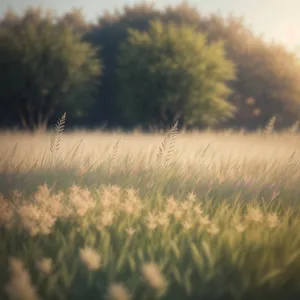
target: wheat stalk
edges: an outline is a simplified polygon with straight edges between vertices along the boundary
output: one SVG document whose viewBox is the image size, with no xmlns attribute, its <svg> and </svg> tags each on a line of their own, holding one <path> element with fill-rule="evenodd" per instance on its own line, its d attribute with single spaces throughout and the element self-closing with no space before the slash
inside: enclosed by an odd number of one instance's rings
<svg viewBox="0 0 300 300">
<path fill-rule="evenodd" d="M 117 154 L 120 142 L 120 139 L 114 144 L 113 148 L 113 152 L 111 158 L 111 165 L 113 165 L 115 161 Z"/>
<path fill-rule="evenodd" d="M 157 156 L 157 164 L 160 165 L 161 163 L 162 158 L 165 151 L 166 150 L 169 137 L 168 134 L 167 134 L 159 147 L 159 148 Z"/>
<path fill-rule="evenodd" d="M 276 120 L 276 116 L 273 116 L 269 121 L 266 126 L 264 130 L 264 133 L 267 135 L 273 132 Z"/>
<path fill-rule="evenodd" d="M 178 121 L 176 121 L 174 125 L 172 127 L 167 133 L 164 139 L 159 147 L 159 150 L 157 156 L 157 165 L 162 165 L 162 160 L 165 156 L 165 158 L 164 166 L 167 166 L 171 158 L 172 153 L 174 148 L 176 137 L 178 130 L 177 125 L 178 127 Z M 166 152 L 166 156 L 165 154 Z"/>
<path fill-rule="evenodd" d="M 115 160 L 117 155 L 120 142 L 120 138 L 119 140 L 117 140 L 113 147 L 113 151 L 111 157 L 110 156 L 110 161 L 109 174 L 111 174 L 113 166 L 114 166 Z"/>
<path fill-rule="evenodd" d="M 164 165 L 167 166 L 168 166 L 171 159 L 171 156 L 173 152 L 175 145 L 176 137 L 178 130 L 177 125 L 178 127 L 178 122 L 177 120 L 171 129 L 169 133 L 169 139 L 168 150 L 166 156 L 165 162 Z"/>
<path fill-rule="evenodd" d="M 52 154 L 52 165 L 54 162 L 54 160 L 56 152 L 59 150 L 60 146 L 60 144 L 63 133 L 65 126 L 66 116 L 66 112 L 61 116 L 63 117 L 59 118 L 55 126 L 55 133 L 52 137 L 51 141 L 50 142 L 50 151 Z"/>
<path fill-rule="evenodd" d="M 55 126 L 55 133 L 52 138 L 50 142 L 50 152 L 54 154 L 55 152 L 59 150 L 60 144 L 64 129 L 65 125 L 66 117 L 66 111 L 59 120 L 58 118 L 58 120 Z"/>
</svg>

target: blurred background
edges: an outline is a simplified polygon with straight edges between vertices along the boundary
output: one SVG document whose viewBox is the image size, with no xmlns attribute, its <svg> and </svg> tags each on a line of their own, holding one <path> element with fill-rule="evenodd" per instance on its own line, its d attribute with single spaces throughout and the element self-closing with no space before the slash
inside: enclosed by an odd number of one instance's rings
<svg viewBox="0 0 300 300">
<path fill-rule="evenodd" d="M 277 129 L 289 127 L 298 122 L 300 111 L 300 35 L 299 0 L 261 0 L 245 1 L 233 0 L 187 1 L 157 1 L 147 2 L 119 0 L 111 1 L 82 1 L 3 0 L 0 4 L 0 127 L 43 131 L 52 126 L 63 113 L 67 112 L 68 128 L 78 127 L 83 128 L 130 129 L 138 127 L 145 130 L 168 128 L 177 121 L 180 128 L 243 128 L 247 130 L 256 130 L 264 126 L 273 118 Z"/>
</svg>

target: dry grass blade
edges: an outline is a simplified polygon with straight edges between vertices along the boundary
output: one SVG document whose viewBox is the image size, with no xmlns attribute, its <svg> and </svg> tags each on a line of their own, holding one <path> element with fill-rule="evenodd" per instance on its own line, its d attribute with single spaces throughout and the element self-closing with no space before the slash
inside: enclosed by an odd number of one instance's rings
<svg viewBox="0 0 300 300">
<path fill-rule="evenodd" d="M 211 142 L 209 143 L 208 144 L 204 149 L 201 154 L 201 158 L 205 158 L 204 157 L 206 154 L 211 144 Z"/>
<path fill-rule="evenodd" d="M 41 168 L 44 164 L 45 159 L 46 155 L 46 153 L 47 149 L 45 149 L 43 156 L 40 163 Z"/>
<path fill-rule="evenodd" d="M 120 142 L 120 138 L 114 145 L 113 147 L 113 151 L 111 159 L 111 164 L 113 164 L 115 160 L 118 150 Z"/>
<path fill-rule="evenodd" d="M 13 159 L 16 153 L 16 151 L 18 146 L 18 142 L 16 142 L 12 150 L 11 154 L 10 159 Z"/>
<path fill-rule="evenodd" d="M 297 121 L 289 128 L 288 132 L 291 134 L 295 134 L 294 133 L 298 132 L 300 123 L 299 121 Z"/>
<path fill-rule="evenodd" d="M 291 166 L 293 163 L 295 159 L 296 151 L 297 150 L 294 150 L 288 160 L 288 166 Z"/>
<path fill-rule="evenodd" d="M 73 153 L 71 159 L 71 163 L 73 161 L 77 154 L 82 143 L 83 139 L 82 138 L 76 146 Z"/>
</svg>

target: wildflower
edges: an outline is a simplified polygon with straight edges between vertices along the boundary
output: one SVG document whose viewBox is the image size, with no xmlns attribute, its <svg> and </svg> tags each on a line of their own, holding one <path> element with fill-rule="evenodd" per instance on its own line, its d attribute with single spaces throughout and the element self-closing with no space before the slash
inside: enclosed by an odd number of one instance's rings
<svg viewBox="0 0 300 300">
<path fill-rule="evenodd" d="M 129 201 L 125 201 L 122 206 L 122 208 L 125 212 L 129 214 L 133 214 L 135 212 L 136 208 L 134 203 Z"/>
<path fill-rule="evenodd" d="M 197 215 L 201 215 L 203 212 L 202 208 L 201 210 L 201 206 L 202 205 L 198 204 L 193 208 L 193 210 L 196 214 Z"/>
<path fill-rule="evenodd" d="M 108 197 L 110 196 L 105 195 L 101 200 L 101 204 L 104 209 L 108 209 L 111 208 L 112 204 L 112 202 L 110 198 Z"/>
<path fill-rule="evenodd" d="M 157 223 L 154 221 L 148 221 L 146 224 L 146 225 L 148 228 L 148 229 L 152 230 L 156 228 L 157 227 Z"/>
<path fill-rule="evenodd" d="M 210 224 L 210 220 L 209 220 L 208 216 L 200 216 L 199 221 L 201 225 L 206 225 Z"/>
<path fill-rule="evenodd" d="M 24 270 L 24 266 L 23 262 L 19 259 L 15 258 L 11 258 L 9 261 L 9 265 L 10 271 L 12 274 L 10 275 L 14 275 L 21 274 Z"/>
<path fill-rule="evenodd" d="M 145 280 L 153 289 L 157 290 L 161 290 L 165 288 L 166 284 L 166 280 L 164 276 L 161 273 L 156 264 L 152 263 L 147 263 L 142 266 L 142 273 Z"/>
<path fill-rule="evenodd" d="M 123 202 L 121 206 L 122 210 L 129 214 L 136 215 L 139 213 L 143 205 L 142 204 L 139 198 L 135 196 L 133 192 L 128 192 L 129 194 L 128 198 Z"/>
<path fill-rule="evenodd" d="M 88 247 L 84 247 L 86 248 L 80 249 L 80 258 L 82 262 L 86 265 L 89 270 L 96 270 L 100 268 L 101 264 L 101 257 L 95 250 Z"/>
<path fill-rule="evenodd" d="M 51 215 L 51 214 L 47 212 L 43 212 L 43 214 L 42 218 L 38 221 L 39 231 L 42 234 L 46 235 L 50 234 L 54 225 L 56 221 L 56 218 Z"/>
<path fill-rule="evenodd" d="M 192 192 L 188 194 L 188 200 L 192 202 L 195 202 L 196 198 L 196 195 Z"/>
<path fill-rule="evenodd" d="M 9 227 L 12 225 L 12 221 L 14 214 L 11 206 L 8 201 L 4 198 L 4 197 L 0 192 L 0 225 L 5 225 L 3 226 Z"/>
<path fill-rule="evenodd" d="M 114 283 L 112 284 L 111 284 L 108 290 L 107 296 L 107 300 L 127 300 L 131 299 L 130 295 L 128 291 L 124 285 L 119 283 Z"/>
<path fill-rule="evenodd" d="M 21 223 L 26 230 L 28 231 L 31 236 L 35 236 L 39 233 L 45 234 L 49 234 L 56 221 L 56 218 L 50 215 L 50 213 L 42 210 L 37 207 L 38 206 L 31 203 L 30 204 L 26 204 L 20 207 L 17 211 L 18 216 L 20 217 Z"/>
<path fill-rule="evenodd" d="M 101 224 L 100 227 L 105 227 L 110 226 L 114 223 L 113 222 L 115 216 L 113 211 L 105 211 L 107 212 L 103 212 L 101 218 L 101 222 L 100 220 Z"/>
<path fill-rule="evenodd" d="M 169 220 L 167 212 L 160 212 L 157 218 L 157 223 L 162 226 L 167 225 L 169 222 Z"/>
<path fill-rule="evenodd" d="M 192 204 L 190 203 L 192 202 L 185 201 L 180 205 L 182 209 L 182 210 L 186 211 L 190 209 L 191 209 Z"/>
<path fill-rule="evenodd" d="M 70 190 L 70 194 L 78 194 L 80 191 L 80 187 L 74 184 L 70 187 L 69 192 Z"/>
<path fill-rule="evenodd" d="M 212 235 L 217 235 L 215 234 L 219 233 L 220 229 L 214 224 L 211 224 L 210 228 L 206 230 Z"/>
<path fill-rule="evenodd" d="M 172 196 L 168 198 L 167 201 L 167 206 L 166 211 L 167 209 L 168 213 L 175 213 L 173 212 L 177 209 L 178 205 L 173 196 Z"/>
<path fill-rule="evenodd" d="M 239 223 L 238 222 L 235 226 L 235 228 L 238 232 L 242 233 L 240 232 L 244 232 L 245 228 L 245 226 Z"/>
<path fill-rule="evenodd" d="M 182 210 L 181 211 L 178 207 L 174 212 L 175 213 L 173 213 L 175 218 L 178 220 L 180 219 L 183 213 Z"/>
<path fill-rule="evenodd" d="M 127 195 L 128 199 L 133 200 L 135 200 L 137 198 L 136 193 L 137 195 L 137 191 L 133 188 L 130 188 L 125 191 L 127 191 Z"/>
<path fill-rule="evenodd" d="M 148 222 L 155 222 L 156 220 L 156 218 L 153 213 L 149 212 L 148 213 L 147 217 L 146 217 Z"/>
<path fill-rule="evenodd" d="M 255 208 L 253 207 L 249 209 L 248 208 L 247 216 L 246 218 L 250 221 L 257 222 L 261 222 L 263 218 L 263 216 L 259 208 Z"/>
<path fill-rule="evenodd" d="M 269 228 L 273 228 L 277 226 L 278 226 L 279 222 L 279 221 L 278 217 L 276 213 L 270 213 L 268 214 L 267 215 L 267 221 Z"/>
<path fill-rule="evenodd" d="M 192 222 L 188 220 L 184 220 L 182 223 L 182 225 L 184 228 L 184 229 L 188 230 L 192 228 L 193 226 Z"/>
<path fill-rule="evenodd" d="M 35 202 L 42 203 L 47 199 L 51 197 L 50 192 L 50 190 L 47 185 L 48 184 L 38 185 L 37 191 L 34 195 L 34 198 Z"/>
<path fill-rule="evenodd" d="M 11 276 L 10 282 L 6 285 L 5 290 L 7 294 L 11 300 L 38 300 L 39 298 L 34 287 L 31 282 L 29 274 L 25 269 L 23 265 L 22 261 L 16 258 L 11 258 L 9 261 L 9 265 Z"/>
<path fill-rule="evenodd" d="M 117 185 L 113 184 L 115 185 L 111 185 L 110 187 L 111 191 L 115 194 L 115 196 L 119 195 L 121 188 Z"/>
<path fill-rule="evenodd" d="M 131 227 L 130 227 L 126 229 L 126 231 L 129 236 L 133 236 L 136 231 L 136 229 L 134 229 Z"/>
<path fill-rule="evenodd" d="M 39 270 L 43 273 L 48 275 L 49 274 L 52 272 L 52 259 L 50 258 L 45 258 L 41 259 L 41 260 L 37 262 L 37 266 Z"/>
<path fill-rule="evenodd" d="M 95 201 L 93 201 L 90 191 L 86 189 L 81 189 L 75 185 L 74 185 L 70 188 L 70 192 L 69 197 L 71 201 L 71 203 L 76 212 L 79 216 L 84 216 L 87 212 L 90 209 L 95 207 Z"/>
<path fill-rule="evenodd" d="M 70 210 L 66 209 L 65 208 L 61 201 L 62 197 L 63 197 L 63 193 L 59 193 L 55 195 L 50 196 L 52 197 L 48 199 L 47 200 L 46 202 L 44 198 L 44 202 L 45 210 L 46 210 L 51 213 L 52 216 L 57 217 L 63 216 L 67 216 L 70 214 Z"/>
</svg>

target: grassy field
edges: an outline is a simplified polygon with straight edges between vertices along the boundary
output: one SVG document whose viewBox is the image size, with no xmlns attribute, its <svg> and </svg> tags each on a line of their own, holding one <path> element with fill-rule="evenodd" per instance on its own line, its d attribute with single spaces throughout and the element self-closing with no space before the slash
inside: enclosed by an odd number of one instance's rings
<svg viewBox="0 0 300 300">
<path fill-rule="evenodd" d="M 108 299 L 112 300 L 141 299 L 201 299 L 205 300 L 256 299 L 300 299 L 300 152 L 300 135 L 295 132 L 274 133 L 270 128 L 259 133 L 227 132 L 177 133 L 175 127 L 166 134 L 113 133 L 77 131 L 63 133 L 63 121 L 55 134 L 34 134 L 15 132 L 0 132 L 0 299 L 56 299 Z"/>
</svg>

